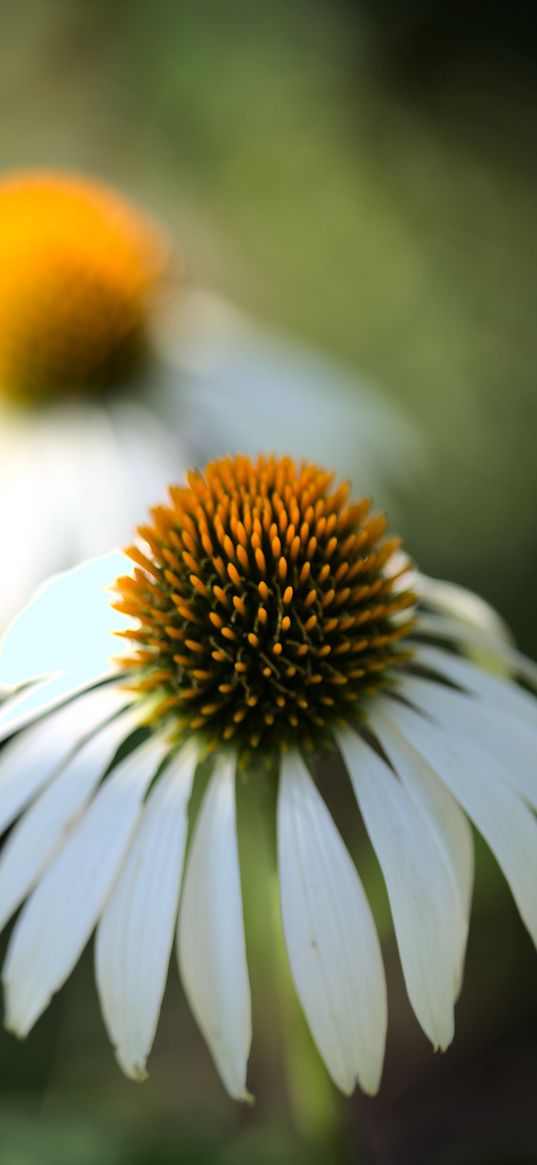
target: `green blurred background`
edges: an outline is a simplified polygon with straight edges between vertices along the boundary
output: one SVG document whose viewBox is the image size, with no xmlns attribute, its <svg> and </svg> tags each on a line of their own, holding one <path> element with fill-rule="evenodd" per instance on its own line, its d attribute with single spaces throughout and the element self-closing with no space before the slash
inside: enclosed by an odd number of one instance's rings
<svg viewBox="0 0 537 1165">
<path fill-rule="evenodd" d="M 0 43 L 1 166 L 66 166 L 98 174 L 159 213 L 175 234 L 196 282 L 222 293 L 258 317 L 344 359 L 409 410 L 424 435 L 429 463 L 421 498 L 404 519 L 407 542 L 423 568 L 474 587 L 500 608 L 526 651 L 537 655 L 535 600 L 537 549 L 535 449 L 537 424 L 535 295 L 537 288 L 536 48 L 531 5 L 381 0 L 274 0 L 272 4 L 122 0 L 22 0 L 3 9 Z M 240 1110 L 225 1097 L 172 975 L 147 1084 L 140 1088 L 123 1080 L 107 1045 L 96 1002 L 90 954 L 25 1045 L 0 1036 L 0 1165 L 157 1165 L 169 1162 L 274 1165 L 343 1161 L 380 1165 L 526 1165 L 537 1161 L 535 956 L 492 860 L 479 848 L 474 920 L 455 1045 L 445 1056 L 433 1058 L 406 1002 L 378 870 L 356 838 L 359 862 L 385 932 L 391 1015 L 385 1078 L 379 1099 L 339 1101 L 316 1062 L 286 987 L 276 985 L 269 903 L 250 872 L 247 907 L 254 961 L 254 1109 Z"/>
</svg>

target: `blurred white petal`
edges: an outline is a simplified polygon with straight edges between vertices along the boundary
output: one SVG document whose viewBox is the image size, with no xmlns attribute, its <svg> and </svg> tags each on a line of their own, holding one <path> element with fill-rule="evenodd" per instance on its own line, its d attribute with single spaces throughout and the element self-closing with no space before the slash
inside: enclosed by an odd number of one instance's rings
<svg viewBox="0 0 537 1165">
<path fill-rule="evenodd" d="M 77 466 L 71 455 L 71 426 L 65 423 L 65 414 L 59 410 L 13 412 L 2 409 L 0 416 L 0 504 L 1 558 L 10 568 L 3 571 L 0 592 L 0 630 L 31 596 L 36 586 L 47 576 L 70 565 L 72 550 L 70 531 L 71 520 L 75 513 L 73 501 L 77 491 Z"/>
<path fill-rule="evenodd" d="M 137 524 L 144 520 L 147 509 L 165 496 L 166 486 L 183 478 L 187 460 L 178 415 L 172 432 L 167 418 L 160 421 L 151 410 L 121 398 L 106 408 L 88 401 L 81 404 L 67 402 L 44 409 L 23 412 L 3 409 L 0 415 L 0 521 L 2 560 L 9 563 L 9 570 L 4 570 L 0 590 L 0 630 L 31 596 L 36 586 L 45 578 L 84 559 L 105 553 L 110 547 L 131 541 Z M 177 406 L 181 403 L 180 390 L 176 384 Z"/>
<path fill-rule="evenodd" d="M 137 525 L 144 521 L 149 507 L 165 499 L 168 485 L 182 481 L 188 467 L 186 454 L 181 441 L 179 423 L 173 430 L 146 408 L 128 399 L 118 400 L 106 409 L 94 409 L 83 424 L 80 419 L 80 434 L 86 434 L 85 443 L 79 451 L 79 458 L 82 462 L 78 493 L 78 504 L 85 516 L 84 522 L 73 522 L 72 542 L 74 558 L 78 561 L 104 552 L 111 546 L 132 541 Z"/>
<path fill-rule="evenodd" d="M 198 459 L 223 455 L 236 448 L 247 454 L 275 452 L 330 465 L 338 472 L 352 479 L 354 488 L 383 501 L 391 485 L 409 486 L 409 465 L 414 479 L 420 475 L 424 459 L 422 439 L 416 428 L 392 400 L 365 383 L 355 372 L 305 344 L 259 326 L 232 305 L 206 292 L 195 292 L 181 301 L 179 314 L 161 322 L 161 344 L 171 363 L 181 370 L 187 438 Z"/>
</svg>

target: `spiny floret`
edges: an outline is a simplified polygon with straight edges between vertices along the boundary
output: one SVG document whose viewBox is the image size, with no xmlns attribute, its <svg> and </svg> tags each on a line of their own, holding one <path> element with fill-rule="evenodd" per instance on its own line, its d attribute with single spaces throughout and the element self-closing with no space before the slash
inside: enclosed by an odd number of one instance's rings
<svg viewBox="0 0 537 1165">
<path fill-rule="evenodd" d="M 157 716 L 175 719 L 178 732 L 203 731 L 211 742 L 236 740 L 240 747 L 278 746 L 298 737 L 308 744 L 324 736 L 331 723 L 354 717 L 364 694 L 379 685 L 386 670 L 408 658 L 398 643 L 410 631 L 414 593 L 395 585 L 396 573 L 385 570 L 400 540 L 384 537 L 386 522 L 382 514 L 371 515 L 368 498 L 348 505 L 348 485 L 332 489 L 333 475 L 307 463 L 297 466 L 291 459 L 237 457 L 209 463 L 204 475 L 190 472 L 187 486 L 170 488 L 170 505 L 151 510 L 152 522 L 138 530 L 147 547 L 132 546 L 127 552 L 136 565 L 133 575 L 118 580 L 119 610 L 139 620 L 138 630 L 123 634 L 137 642 L 137 651 L 122 664 L 136 672 L 135 687 L 158 697 Z"/>
<path fill-rule="evenodd" d="M 142 350 L 150 296 L 168 258 L 168 245 L 160 230 L 115 193 L 93 181 L 70 174 L 40 172 L 7 175 L 0 183 L 0 393 L 25 402 L 104 387 L 130 368 Z"/>
</svg>

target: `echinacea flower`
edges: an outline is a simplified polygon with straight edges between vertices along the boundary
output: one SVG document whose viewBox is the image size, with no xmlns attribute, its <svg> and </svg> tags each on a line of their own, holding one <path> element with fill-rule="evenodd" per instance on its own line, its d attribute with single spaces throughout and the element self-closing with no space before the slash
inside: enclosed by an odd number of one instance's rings
<svg viewBox="0 0 537 1165">
<path fill-rule="evenodd" d="M 46 575 L 100 552 L 126 537 L 139 513 L 160 490 L 179 457 L 180 427 L 176 419 L 173 443 L 166 426 L 155 416 L 148 399 L 151 376 L 151 319 L 156 297 L 170 267 L 170 245 L 163 231 L 150 219 L 97 181 L 68 173 L 32 171 L 8 174 L 0 182 L 0 522 L 3 557 L 9 557 L 10 571 L 3 572 L 0 588 L 0 627 Z"/>
<path fill-rule="evenodd" d="M 2 557 L 9 556 L 10 568 L 0 579 L 0 629 L 46 576 L 125 541 L 139 516 L 180 470 L 240 446 L 250 453 L 258 452 L 260 432 L 269 446 L 278 449 L 281 441 L 296 456 L 328 449 L 338 470 L 348 475 L 355 459 L 378 496 L 403 465 L 405 480 L 414 479 L 420 452 L 414 429 L 399 412 L 367 391 L 355 377 L 344 376 L 334 362 L 322 362 L 290 342 L 270 345 L 263 330 L 214 298 L 188 288 L 183 266 L 165 232 L 149 217 L 97 181 L 70 173 L 31 171 L 5 175 L 0 181 L 0 519 Z"/>
<path fill-rule="evenodd" d="M 281 913 L 292 977 L 315 1043 L 336 1085 L 349 1094 L 357 1083 L 370 1094 L 380 1085 L 387 1021 L 386 985 L 377 931 L 359 874 L 314 780 L 319 746 L 340 752 L 386 883 L 407 992 L 418 1021 L 435 1048 L 446 1048 L 454 1036 L 454 1003 L 460 990 L 470 914 L 473 856 L 470 818 L 495 854 L 533 941 L 537 940 L 537 793 L 535 766 L 537 743 L 536 667 L 513 648 L 500 621 L 479 598 L 417 574 L 366 498 L 349 503 L 347 486 L 333 487 L 331 473 L 290 459 L 237 457 L 216 461 L 171 489 L 168 503 L 154 508 L 135 546 L 88 563 L 49 582 L 7 630 L 0 657 L 1 706 L 0 828 L 11 826 L 0 859 L 0 924 L 23 905 L 10 938 L 3 972 L 6 1026 L 24 1037 L 71 972 L 95 927 L 96 979 L 103 1015 L 120 1064 L 128 1075 L 141 1079 L 155 1034 L 174 938 L 185 992 L 229 1094 L 244 1099 L 251 1034 L 251 1009 L 237 841 L 235 786 L 238 771 L 247 790 L 270 758 L 278 780 L 277 841 Z M 190 793 L 200 757 L 213 765 L 183 870 Z M 114 632 L 130 643 L 130 654 L 119 654 Z M 489 673 L 475 661 L 480 655 L 496 665 Z"/>
<path fill-rule="evenodd" d="M 29 173 L 8 176 L 0 184 L 0 382 L 3 394 L 25 400 L 93 392 L 128 373 L 144 349 L 151 296 L 167 264 L 170 246 L 161 231 L 111 191 L 90 180 L 54 173 Z"/>
</svg>

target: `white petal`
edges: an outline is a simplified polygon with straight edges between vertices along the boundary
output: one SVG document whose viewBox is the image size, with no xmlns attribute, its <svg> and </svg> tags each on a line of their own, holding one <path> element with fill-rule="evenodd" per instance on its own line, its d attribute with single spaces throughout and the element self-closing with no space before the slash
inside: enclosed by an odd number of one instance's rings
<svg viewBox="0 0 537 1165">
<path fill-rule="evenodd" d="M 93 930 L 121 864 L 140 812 L 143 795 L 162 757 L 163 746 L 152 740 L 126 759 L 105 783 L 24 907 L 13 931 L 4 966 L 5 1004 L 6 1026 L 20 1036 L 26 1035 L 71 972 Z"/>
<path fill-rule="evenodd" d="M 108 451 L 109 472 L 103 473 L 97 495 L 94 482 L 88 495 L 88 510 L 91 515 L 90 521 L 78 526 L 78 549 L 80 558 L 97 553 L 120 540 L 132 539 L 133 532 L 150 505 L 166 497 L 168 484 L 182 480 L 191 462 L 187 456 L 181 436 L 185 428 L 184 403 L 179 385 L 174 384 L 179 414 L 172 424 L 160 418 L 154 404 L 159 387 L 151 383 L 151 410 L 127 397 L 111 402 L 107 410 L 107 429 L 105 445 Z M 108 481 L 110 476 L 117 482 L 113 509 L 110 514 Z M 96 444 L 99 451 L 104 450 L 100 434 Z M 91 476 L 88 471 L 87 478 L 96 477 L 95 470 Z M 92 448 L 89 457 L 94 458 L 95 454 Z"/>
<path fill-rule="evenodd" d="M 9 835 L 0 852 L 0 930 L 24 899 L 65 840 L 98 784 L 120 745 L 136 726 L 137 712 L 133 712 L 118 717 L 91 737 L 63 766 L 53 781 L 27 811 Z"/>
<path fill-rule="evenodd" d="M 413 647 L 415 661 L 437 672 L 470 691 L 494 706 L 504 709 L 525 720 L 537 729 L 537 702 L 535 697 L 511 681 L 489 672 L 469 661 L 439 648 L 420 645 Z"/>
<path fill-rule="evenodd" d="M 428 604 L 440 612 L 482 629 L 482 631 L 512 646 L 513 638 L 507 625 L 498 613 L 481 597 L 457 584 L 433 578 L 417 573 L 416 588 Z"/>
<path fill-rule="evenodd" d="M 72 544 L 72 558 L 76 561 L 103 554 L 109 547 L 132 537 L 136 523 L 145 512 L 149 503 L 154 503 L 162 494 L 155 494 L 152 498 L 146 497 L 138 512 L 138 517 L 132 520 L 131 496 L 136 490 L 135 479 L 139 472 L 140 461 L 127 461 L 117 443 L 111 422 L 110 409 L 86 403 L 84 409 L 73 415 L 72 438 L 72 452 L 76 458 L 76 499 L 80 512 L 84 513 L 84 522 L 76 521 L 74 514 L 70 524 Z"/>
<path fill-rule="evenodd" d="M 70 429 L 70 476 L 75 505 L 68 507 L 65 486 L 63 504 L 59 511 L 68 525 L 70 540 L 70 557 L 77 562 L 101 554 L 112 546 L 131 538 L 136 525 L 149 506 L 165 495 L 167 484 L 177 477 L 177 458 L 172 461 L 172 451 L 176 443 L 170 431 L 150 413 L 128 400 L 118 401 L 103 406 L 84 402 L 83 407 L 69 409 Z M 79 513 L 84 513 L 84 522 L 79 521 Z"/>
<path fill-rule="evenodd" d="M 537 665 L 514 648 L 504 639 L 479 626 L 440 615 L 429 615 L 420 612 L 415 628 L 416 634 L 438 638 L 451 639 L 467 648 L 471 647 L 479 649 L 497 661 L 506 665 L 515 673 L 520 675 L 529 683 L 537 686 Z"/>
<path fill-rule="evenodd" d="M 11 689 L 0 691 L 0 740 L 4 740 L 32 724 L 37 720 L 63 706 L 66 702 L 83 695 L 94 688 L 91 682 L 73 686 L 70 677 L 62 674 L 38 682 L 34 682 L 22 688 L 15 695 Z"/>
<path fill-rule="evenodd" d="M 179 480 L 186 462 L 179 433 L 184 431 L 184 404 L 178 384 L 174 383 L 178 416 L 175 428 L 157 418 L 153 369 L 150 386 L 151 412 L 128 398 L 100 403 L 65 401 L 44 410 L 0 410 L 0 558 L 10 564 L 3 572 L 0 593 L 0 629 L 28 601 L 38 583 L 69 564 L 106 552 L 110 547 L 128 541 L 148 506 L 164 496 L 168 482 Z"/>
<path fill-rule="evenodd" d="M 107 684 L 80 697 L 26 729 L 6 743 L 0 754 L 0 833 L 4 830 L 41 789 L 49 782 L 61 765 L 81 741 L 128 702 L 128 697 L 115 685 Z"/>
<path fill-rule="evenodd" d="M 230 1095 L 237 1099 L 247 1099 L 246 1072 L 251 1039 L 251 1006 L 244 933 L 236 827 L 234 761 L 230 756 L 218 760 L 197 821 L 186 872 L 179 922 L 179 962 L 185 990 L 197 1021 L 208 1043 L 223 1081 Z"/>
<path fill-rule="evenodd" d="M 389 711 L 390 717 L 420 754 L 424 756 L 457 798 L 489 845 L 509 884 L 521 915 L 537 946 L 537 822 L 533 814 L 504 780 L 494 764 L 467 741 L 459 741 L 409 708 L 393 701 Z"/>
<path fill-rule="evenodd" d="M 537 729 L 497 707 L 488 705 L 465 693 L 458 692 L 442 684 L 409 676 L 405 678 L 401 690 L 409 700 L 460 738 L 468 739 L 473 746 L 488 755 L 495 768 L 501 771 L 504 779 L 537 810 Z"/>
<path fill-rule="evenodd" d="M 346 1095 L 352 1092 L 357 1081 L 365 1091 L 373 1095 L 378 1089 L 383 1065 L 387 1020 L 386 986 L 381 953 L 373 918 L 356 870 L 327 809 L 298 753 L 283 759 L 278 802 L 278 856 L 282 918 L 293 978 L 315 1042 L 335 1083 Z"/>
<path fill-rule="evenodd" d="M 166 980 L 177 916 L 187 825 L 187 807 L 197 760 L 197 749 L 188 744 L 166 769 L 151 791 L 127 858 L 97 930 L 95 953 L 97 982 L 105 1023 L 121 1066 L 128 1076 L 139 1080 L 144 1078 L 146 1061 L 154 1039 Z"/>
<path fill-rule="evenodd" d="M 19 709 L 29 707 L 34 716 L 61 698 L 113 673 L 115 669 L 110 657 L 120 654 L 114 632 L 132 626 L 132 621 L 112 608 L 113 596 L 110 590 L 118 576 L 132 570 L 129 560 L 118 551 L 90 561 L 75 569 L 56 576 L 39 589 L 35 597 L 10 624 L 0 645 L 0 683 L 13 687 L 37 679 L 49 681 L 20 697 Z M 0 726 L 10 719 L 10 701 L 0 711 Z"/>
<path fill-rule="evenodd" d="M 4 628 L 9 620 L 29 598 L 37 585 L 67 562 L 71 547 L 68 527 L 73 504 L 73 468 L 69 451 L 69 435 L 62 424 L 63 409 L 32 410 L 22 411 L 2 408 L 0 419 L 0 504 L 1 558 L 10 568 L 3 570 L 0 592 L 0 627 Z"/>
<path fill-rule="evenodd" d="M 435 1047 L 446 1048 L 452 1040 L 454 1027 L 453 1006 L 459 983 L 460 961 L 460 916 L 451 878 L 436 844 L 432 829 L 389 767 L 356 733 L 347 730 L 337 733 L 338 743 L 346 763 L 362 814 L 386 882 L 408 995 L 418 1020 Z"/>
<path fill-rule="evenodd" d="M 460 955 L 459 986 L 461 981 L 468 933 L 474 867 L 472 833 L 467 820 L 453 797 L 432 768 L 409 744 L 384 713 L 383 703 L 376 703 L 369 713 L 369 721 L 391 763 L 429 826 L 444 859 L 455 892 L 459 922 Z"/>
</svg>

